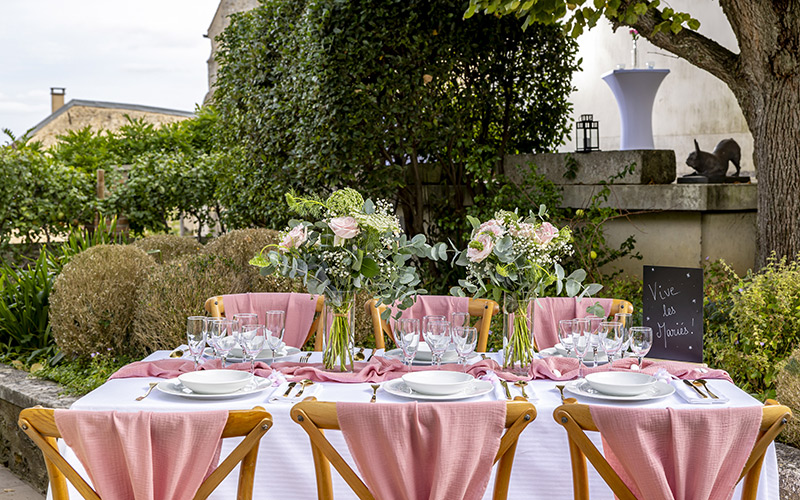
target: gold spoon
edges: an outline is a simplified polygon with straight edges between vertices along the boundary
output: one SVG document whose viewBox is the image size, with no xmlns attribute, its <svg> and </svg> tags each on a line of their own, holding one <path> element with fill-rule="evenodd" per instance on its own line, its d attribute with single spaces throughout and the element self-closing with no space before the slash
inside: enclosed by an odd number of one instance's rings
<svg viewBox="0 0 800 500">
<path fill-rule="evenodd" d="M 364 353 L 363 355 L 365 348 L 363 347 L 361 347 L 359 351 L 359 352 L 354 355 L 354 360 L 359 361 L 363 360 L 364 358 Z"/>
<path fill-rule="evenodd" d="M 377 400 L 377 391 L 380 387 L 380 385 L 378 384 L 371 384 L 371 388 L 373 389 L 373 394 L 370 403 L 375 403 Z"/>
<path fill-rule="evenodd" d="M 296 393 L 295 398 L 299 398 L 303 393 L 306 387 L 313 384 L 313 380 L 305 379 L 301 381 L 301 387 L 297 394 Z"/>
<path fill-rule="evenodd" d="M 176 349 L 168 356 L 171 358 L 178 358 L 183 357 L 186 352 L 180 349 Z"/>
<path fill-rule="evenodd" d="M 158 384 L 159 383 L 154 382 L 150 382 L 152 383 L 149 383 L 149 388 L 145 394 L 136 398 L 135 397 L 136 401 L 140 401 L 147 397 Z"/>
<path fill-rule="evenodd" d="M 700 397 L 705 399 L 709 397 L 708 396 L 699 390 L 699 389 L 692 381 L 685 379 L 682 381 L 688 386 L 695 390 Z"/>
<path fill-rule="evenodd" d="M 707 385 L 707 381 L 704 379 L 698 379 L 694 381 L 693 382 L 694 385 L 698 385 L 698 384 L 702 385 L 706 392 L 714 399 L 719 399 L 719 397 L 712 392 L 708 387 Z"/>
<path fill-rule="evenodd" d="M 520 387 L 522 396 L 526 399 L 528 399 L 528 397 L 526 393 L 525 392 L 525 386 L 527 385 L 527 381 L 521 380 L 516 382 L 513 384 L 519 387 Z"/>
<path fill-rule="evenodd" d="M 561 395 L 562 402 L 565 402 L 564 390 L 565 386 L 564 384 L 556 384 L 556 388 L 560 391 Z"/>
</svg>

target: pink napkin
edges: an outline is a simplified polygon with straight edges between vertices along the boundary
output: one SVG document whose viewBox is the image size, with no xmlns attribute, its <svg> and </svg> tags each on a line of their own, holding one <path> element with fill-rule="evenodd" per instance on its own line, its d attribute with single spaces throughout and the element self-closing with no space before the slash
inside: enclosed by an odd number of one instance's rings
<svg viewBox="0 0 800 500">
<path fill-rule="evenodd" d="M 65 442 L 75 453 L 87 471 L 94 487 L 102 498 L 126 500 L 192 499 L 203 480 L 216 467 L 219 457 L 220 439 L 229 414 L 226 410 L 180 413 L 55 410 L 56 424 Z"/>
<path fill-rule="evenodd" d="M 110 376 L 108 380 L 123 378 L 153 377 L 166 379 L 175 378 L 184 373 L 194 371 L 194 362 L 182 359 L 162 359 L 154 361 L 140 361 L 131 363 L 121 368 Z M 258 361 L 255 365 L 255 375 L 268 378 L 273 370 L 265 363 Z M 218 369 L 222 368 L 220 360 L 215 359 L 206 361 L 199 366 L 199 370 Z M 229 364 L 225 369 L 245 371 L 250 371 L 250 362 Z"/>
<path fill-rule="evenodd" d="M 545 349 L 553 346 L 559 342 L 557 329 L 559 320 L 578 318 L 582 318 L 587 316 L 586 308 L 598 302 L 604 309 L 607 317 L 610 312 L 613 300 L 598 298 L 584 298 L 579 301 L 575 298 L 567 297 L 542 297 L 532 302 L 529 312 L 533 314 L 532 324 L 537 345 L 539 349 Z"/>
<path fill-rule="evenodd" d="M 264 324 L 265 320 L 265 311 L 270 310 L 286 310 L 286 320 L 285 331 L 283 340 L 287 345 L 302 348 L 314 319 L 318 297 L 314 295 L 297 293 L 247 293 L 245 294 L 223 295 L 223 303 L 226 317 L 230 318 L 237 313 L 256 313 L 259 317 L 259 323 Z"/>
<path fill-rule="evenodd" d="M 449 500 L 453 499 L 476 500 L 481 499 L 489 481 L 493 462 L 498 450 L 505 424 L 506 402 L 452 403 L 444 405 L 414 403 L 407 404 L 337 403 L 336 407 L 341 430 L 363 479 L 375 498 L 415 500 Z"/>
<path fill-rule="evenodd" d="M 444 296 L 420 295 L 412 306 L 402 311 L 394 304 L 391 307 L 393 318 L 399 310 L 402 318 L 415 318 L 421 321 L 425 316 L 432 315 L 444 315 L 450 322 L 450 314 L 454 312 L 462 312 L 467 313 L 469 310 L 469 298 L 465 297 Z"/>
<path fill-rule="evenodd" d="M 606 458 L 637 498 L 646 498 L 654 500 L 690 500 L 695 499 L 726 500 L 731 498 L 733 491 L 756 439 L 762 416 L 762 408 L 757 406 L 738 408 L 710 409 L 652 409 L 591 406 L 591 414 L 602 436 Z"/>
</svg>

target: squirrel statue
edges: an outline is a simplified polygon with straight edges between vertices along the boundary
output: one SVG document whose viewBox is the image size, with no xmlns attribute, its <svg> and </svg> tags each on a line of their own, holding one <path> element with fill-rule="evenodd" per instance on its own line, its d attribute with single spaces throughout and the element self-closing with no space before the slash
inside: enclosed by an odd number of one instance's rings
<svg viewBox="0 0 800 500">
<path fill-rule="evenodd" d="M 719 142 L 712 153 L 701 151 L 696 140 L 694 139 L 695 151 L 691 152 L 686 160 L 686 164 L 696 170 L 691 175 L 699 175 L 707 177 L 718 177 L 726 175 L 729 161 L 733 163 L 736 169 L 735 176 L 739 177 L 740 171 L 740 165 L 741 153 L 740 146 L 732 139 L 725 139 Z"/>
</svg>

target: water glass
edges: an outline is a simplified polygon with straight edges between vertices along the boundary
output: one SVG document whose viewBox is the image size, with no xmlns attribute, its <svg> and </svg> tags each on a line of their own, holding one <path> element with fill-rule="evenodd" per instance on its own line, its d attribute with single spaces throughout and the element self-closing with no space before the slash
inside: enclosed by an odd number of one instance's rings
<svg viewBox="0 0 800 500">
<path fill-rule="evenodd" d="M 558 337 L 560 342 L 562 346 L 565 350 L 568 357 L 570 356 L 573 348 L 572 331 L 573 333 L 573 320 L 565 319 L 567 320 L 560 320 L 558 327 Z"/>
<path fill-rule="evenodd" d="M 455 346 L 456 351 L 458 355 L 458 364 L 463 366 L 466 372 L 467 357 L 472 353 L 473 353 L 477 343 L 477 328 L 466 326 L 456 326 L 452 328 L 452 340 Z"/>
<path fill-rule="evenodd" d="M 420 337 L 420 320 L 415 318 L 402 318 L 397 323 L 397 328 L 394 336 L 396 344 L 399 346 L 403 353 L 403 363 L 410 368 L 412 364 L 418 348 Z"/>
<path fill-rule="evenodd" d="M 199 357 L 203 352 L 206 342 L 205 334 L 206 322 L 206 318 L 203 316 L 190 316 L 187 320 L 187 343 L 190 353 L 194 359 L 194 369 L 197 370 L 199 363 Z"/>
<path fill-rule="evenodd" d="M 235 336 L 239 336 L 238 335 L 244 325 L 254 324 L 258 324 L 258 315 L 255 313 L 237 313 L 232 316 L 231 319 L 236 322 L 235 327 L 236 329 L 234 333 Z"/>
<path fill-rule="evenodd" d="M 429 315 L 425 316 L 424 315 L 421 325 L 423 333 L 428 331 L 430 323 L 435 322 L 447 322 L 447 317 L 443 315 Z"/>
<path fill-rule="evenodd" d="M 450 315 L 450 323 L 452 328 L 461 327 L 470 327 L 470 317 L 469 313 L 463 312 L 452 312 Z"/>
<path fill-rule="evenodd" d="M 450 328 L 449 321 L 429 321 L 427 325 L 427 330 L 423 332 L 424 338 L 431 351 L 432 357 L 432 366 L 440 367 L 443 354 L 447 349 L 451 341 Z"/>
<path fill-rule="evenodd" d="M 264 334 L 264 325 L 248 323 L 249 324 L 242 325 L 239 337 L 239 343 L 246 358 L 250 360 L 250 372 L 254 375 L 255 361 L 256 356 L 264 349 L 266 342 L 266 337 Z"/>
<path fill-rule="evenodd" d="M 612 363 L 614 356 L 622 346 L 623 340 L 621 329 L 621 323 L 608 321 L 604 321 L 600 323 L 600 327 L 598 333 L 599 338 L 608 357 L 608 363 Z"/>
<path fill-rule="evenodd" d="M 231 350 L 235 347 L 237 341 L 234 335 L 234 324 L 233 320 L 222 318 L 217 318 L 208 322 L 208 330 L 207 339 L 215 349 L 216 354 L 221 359 L 222 367 L 226 367 L 226 359 Z"/>
<path fill-rule="evenodd" d="M 279 310 L 273 310 L 265 312 L 265 333 L 267 344 L 271 351 L 271 365 L 274 361 L 276 351 L 281 348 L 282 341 L 285 330 L 285 311 Z"/>
<path fill-rule="evenodd" d="M 630 327 L 631 345 L 632 352 L 637 356 L 640 369 L 642 365 L 642 358 L 647 355 L 651 348 L 653 339 L 651 327 L 642 326 Z"/>
<path fill-rule="evenodd" d="M 600 343 L 598 332 L 603 318 L 592 315 L 587 315 L 584 319 L 588 322 L 583 325 L 588 325 L 589 336 L 593 353 L 593 367 L 597 367 L 598 350 Z"/>
<path fill-rule="evenodd" d="M 624 353 L 628 351 L 630 344 L 630 332 L 629 330 L 632 325 L 631 313 L 616 313 L 614 317 L 614 321 L 622 324 L 620 329 L 623 337 L 623 342 L 619 351 L 620 358 L 624 358 Z"/>
<path fill-rule="evenodd" d="M 584 358 L 591 343 L 590 322 L 586 319 L 573 319 L 573 330 L 572 335 L 573 347 L 579 362 L 579 377 L 582 378 L 583 374 Z"/>
</svg>

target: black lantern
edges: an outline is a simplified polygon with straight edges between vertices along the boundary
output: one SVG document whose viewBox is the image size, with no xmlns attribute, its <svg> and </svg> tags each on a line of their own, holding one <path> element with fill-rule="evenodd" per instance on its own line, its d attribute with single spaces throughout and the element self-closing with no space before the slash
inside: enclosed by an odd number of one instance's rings
<svg viewBox="0 0 800 500">
<path fill-rule="evenodd" d="M 599 121 L 593 121 L 593 114 L 581 114 L 581 120 L 576 123 L 576 152 L 584 152 L 599 151 Z"/>
</svg>

